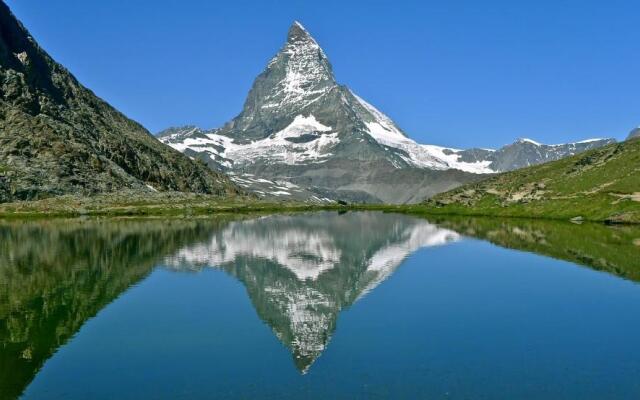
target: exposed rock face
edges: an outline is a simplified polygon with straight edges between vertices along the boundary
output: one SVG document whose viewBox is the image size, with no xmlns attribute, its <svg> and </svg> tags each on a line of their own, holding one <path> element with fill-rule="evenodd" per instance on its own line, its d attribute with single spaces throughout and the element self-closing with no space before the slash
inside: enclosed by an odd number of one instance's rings
<svg viewBox="0 0 640 400">
<path fill-rule="evenodd" d="M 263 139 L 287 127 L 300 112 L 314 103 L 322 100 L 327 96 L 332 97 L 340 91 L 332 73 L 332 67 L 322 49 L 300 24 L 294 23 L 289 30 L 287 42 L 283 48 L 269 63 L 264 72 L 257 77 L 247 98 L 242 112 L 219 132 L 243 140 L 256 140 Z M 313 133 L 312 128 L 321 125 L 311 117 L 306 122 Z M 316 118 L 327 120 L 317 114 Z M 313 110 L 320 111 L 320 107 Z"/>
<path fill-rule="evenodd" d="M 140 125 L 130 120 L 82 86 L 64 67 L 57 63 L 37 44 L 4 3 L 0 2 L 0 201 L 25 200 L 64 194 L 79 194 L 86 195 L 128 188 L 143 190 L 177 190 L 224 195 L 238 192 L 238 188 L 222 174 L 210 170 L 203 163 L 194 161 L 162 144 Z"/>
<path fill-rule="evenodd" d="M 268 190 L 263 187 L 258 188 L 251 182 L 256 177 L 269 180 L 286 181 L 301 188 L 314 199 L 342 199 L 354 201 L 402 203 L 419 201 L 434 194 L 451 189 L 463 183 L 481 179 L 483 175 L 548 161 L 604 144 L 600 141 L 562 146 L 532 146 L 520 142 L 497 151 L 477 149 L 465 151 L 415 143 L 388 117 L 356 95 L 348 88 L 337 83 L 327 56 L 310 34 L 297 22 L 291 26 L 285 45 L 271 60 L 264 71 L 257 77 L 240 114 L 220 129 L 206 131 L 196 127 L 172 128 L 159 134 L 162 141 L 192 157 L 199 157 L 215 170 L 227 171 L 239 179 L 238 183 L 269 196 Z M 275 187 L 276 197 L 300 198 L 303 191 L 289 193 Z"/>
<path fill-rule="evenodd" d="M 628 140 L 636 138 L 640 138 L 640 127 L 633 129 L 629 134 L 628 138 L 626 139 Z"/>
</svg>

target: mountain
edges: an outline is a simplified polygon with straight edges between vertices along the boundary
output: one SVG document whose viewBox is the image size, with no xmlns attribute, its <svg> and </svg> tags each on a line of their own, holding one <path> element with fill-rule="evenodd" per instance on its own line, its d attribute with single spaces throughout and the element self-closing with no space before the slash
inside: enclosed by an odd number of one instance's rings
<svg viewBox="0 0 640 400">
<path fill-rule="evenodd" d="M 342 214 L 326 212 L 320 213 L 289 215 L 275 215 L 257 219 L 232 222 L 211 236 L 210 241 L 185 247 L 167 259 L 166 264 L 174 270 L 183 271 L 199 270 L 206 267 L 220 268 L 242 282 L 259 316 L 291 352 L 296 367 L 304 374 L 326 348 L 336 328 L 339 313 L 373 290 L 396 271 L 405 259 L 420 248 L 442 245 L 459 240 L 460 236 L 453 231 L 439 228 L 424 220 L 407 216 L 377 213 L 352 213 Z"/>
<path fill-rule="evenodd" d="M 196 162 L 161 143 L 140 125 L 129 119 L 81 85 L 64 67 L 57 63 L 41 48 L 4 3 L 0 2 L 0 202 L 35 199 L 65 194 L 88 195 L 125 189 L 134 189 L 142 191 L 184 191 L 224 195 L 239 192 L 238 188 L 222 174 L 212 171 L 200 162 Z"/>
<path fill-rule="evenodd" d="M 590 139 L 574 143 L 551 145 L 541 144 L 530 139 L 522 138 L 511 144 L 503 147 L 497 150 L 477 149 L 464 150 L 457 153 L 460 157 L 460 161 L 482 163 L 486 168 L 492 172 L 505 172 L 540 164 L 561 159 L 573 155 L 610 144 L 615 143 L 615 139 Z"/>
<path fill-rule="evenodd" d="M 627 136 L 627 140 L 635 138 L 639 138 L 640 136 L 640 127 L 637 127 L 630 132 L 628 138 Z"/>
<path fill-rule="evenodd" d="M 419 144 L 411 139 L 388 117 L 344 86 L 337 83 L 330 63 L 324 51 L 301 24 L 295 22 L 290 28 L 285 45 L 271 60 L 265 69 L 256 79 L 240 114 L 221 128 L 209 131 L 193 126 L 167 129 L 159 134 L 160 140 L 192 157 L 199 157 L 213 169 L 228 172 L 248 189 L 256 189 L 253 183 L 258 179 L 285 181 L 316 194 L 316 198 L 343 199 L 361 201 L 398 203 L 415 202 L 464 183 L 481 179 L 483 174 L 493 173 L 552 160 L 608 143 L 604 140 L 557 146 L 544 146 L 522 141 L 496 151 L 478 149 L 462 150 Z M 272 190 L 285 197 L 296 197 L 295 193 L 286 193 L 276 188 Z M 260 193 L 269 190 L 261 186 Z"/>
<path fill-rule="evenodd" d="M 420 210 L 431 214 L 444 213 L 449 214 L 484 215 L 570 219 L 578 222 L 582 220 L 605 221 L 613 223 L 640 223 L 640 140 L 632 140 L 610 145 L 556 161 L 506 173 L 438 195 L 426 202 L 427 208 Z"/>
<path fill-rule="evenodd" d="M 452 157 L 439 158 L 438 151 L 428 151 L 407 137 L 393 121 L 357 96 L 348 88 L 336 82 L 330 62 L 318 44 L 297 21 L 291 27 L 284 47 L 271 59 L 266 68 L 256 79 L 240 114 L 221 128 L 209 131 L 193 127 L 162 132 L 159 138 L 165 143 L 192 156 L 198 155 L 213 168 L 240 174 L 248 173 L 262 178 L 288 181 L 293 184 L 311 189 L 322 197 L 340 198 L 357 201 L 411 202 L 478 178 L 474 173 L 451 169 Z M 475 170 L 475 165 L 460 164 L 460 168 Z"/>
</svg>

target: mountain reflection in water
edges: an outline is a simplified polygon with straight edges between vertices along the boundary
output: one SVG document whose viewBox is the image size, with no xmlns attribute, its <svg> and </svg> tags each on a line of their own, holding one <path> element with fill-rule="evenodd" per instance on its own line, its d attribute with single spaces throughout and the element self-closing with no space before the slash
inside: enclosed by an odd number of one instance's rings
<svg viewBox="0 0 640 400">
<path fill-rule="evenodd" d="M 467 236 L 489 241 L 503 247 L 531 252 L 568 261 L 635 281 L 640 281 L 640 228 L 518 220 L 450 218 L 431 221 L 403 215 L 366 212 L 340 214 L 323 212 L 259 217 L 171 220 L 113 221 L 97 220 L 0 222 L 0 392 L 4 398 L 18 398 L 50 357 L 62 346 L 68 343 L 84 324 L 130 288 L 142 282 L 157 267 L 192 273 L 209 267 L 223 270 L 243 284 L 257 314 L 291 352 L 297 369 L 304 374 L 326 348 L 335 330 L 339 313 L 373 290 L 393 273 L 409 255 L 421 248 L 449 244 Z"/>
<path fill-rule="evenodd" d="M 168 259 L 166 263 L 177 270 L 196 269 L 208 266 L 221 268 L 244 284 L 260 318 L 271 327 L 278 338 L 292 351 L 297 368 L 304 373 L 325 348 L 334 331 L 338 314 L 343 308 L 348 307 L 391 275 L 407 256 L 422 247 L 442 245 L 459 239 L 459 235 L 451 230 L 439 228 L 425 220 L 399 215 L 367 213 L 351 213 L 340 215 L 333 213 L 270 216 L 253 220 L 233 222 L 214 234 L 209 242 L 184 248 Z"/>
</svg>

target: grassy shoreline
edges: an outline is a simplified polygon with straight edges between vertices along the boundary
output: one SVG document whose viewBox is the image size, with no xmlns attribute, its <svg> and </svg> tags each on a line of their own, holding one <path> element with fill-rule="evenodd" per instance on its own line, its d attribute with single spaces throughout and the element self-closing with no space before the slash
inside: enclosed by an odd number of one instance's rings
<svg viewBox="0 0 640 400">
<path fill-rule="evenodd" d="M 180 193 L 171 193 L 138 197 L 134 194 L 123 193 L 114 195 L 102 195 L 90 197 L 63 196 L 36 201 L 0 204 L 0 219 L 32 219 L 55 218 L 100 217 L 114 218 L 123 217 L 154 217 L 159 218 L 182 217 L 200 217 L 235 214 L 260 214 L 288 212 L 335 211 L 377 211 L 436 217 L 488 217 L 567 221 L 579 216 L 585 222 L 628 224 L 640 224 L 640 206 L 637 214 L 631 212 L 632 218 L 618 219 L 611 217 L 616 214 L 609 209 L 597 209 L 599 204 L 594 204 L 596 211 L 570 209 L 561 205 L 550 205 L 537 209 L 530 205 L 506 207 L 494 207 L 480 208 L 476 206 L 423 204 L 407 205 L 372 204 L 352 204 L 348 205 L 334 204 L 313 204 L 289 202 L 267 202 L 246 198 L 223 199 L 215 197 Z"/>
<path fill-rule="evenodd" d="M 240 198 L 230 199 L 208 196 L 177 193 L 158 195 L 147 197 L 129 197 L 125 195 L 103 195 L 92 197 L 85 197 L 65 196 L 35 201 L 0 204 L 0 219 L 58 218 L 93 217 L 190 217 L 225 214 L 265 213 L 276 212 L 330 210 L 340 210 L 346 206 L 336 205 L 317 205 L 301 203 L 284 203 L 264 202 L 253 199 Z"/>
</svg>

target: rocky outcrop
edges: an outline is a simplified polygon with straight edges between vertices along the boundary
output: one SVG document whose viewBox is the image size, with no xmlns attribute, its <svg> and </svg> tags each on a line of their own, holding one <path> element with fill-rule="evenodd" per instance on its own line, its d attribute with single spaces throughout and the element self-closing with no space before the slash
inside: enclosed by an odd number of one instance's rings
<svg viewBox="0 0 640 400">
<path fill-rule="evenodd" d="M 238 188 L 224 176 L 162 144 L 139 124 L 127 118 L 78 82 L 64 67 L 57 63 L 41 48 L 4 3 L 0 1 L 0 201 L 29 200 L 65 194 L 89 195 L 128 188 L 143 191 L 183 191 L 227 195 L 238 192 Z"/>
</svg>

